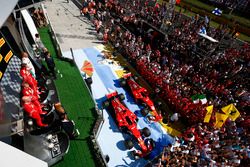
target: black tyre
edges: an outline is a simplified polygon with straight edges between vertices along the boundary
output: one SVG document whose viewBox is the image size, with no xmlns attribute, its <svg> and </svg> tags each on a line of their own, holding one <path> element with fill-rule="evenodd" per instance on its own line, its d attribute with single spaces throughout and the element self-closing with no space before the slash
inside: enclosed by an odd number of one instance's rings
<svg viewBox="0 0 250 167">
<path fill-rule="evenodd" d="M 124 133 L 128 134 L 128 128 L 124 126 L 123 126 L 121 127 L 120 128 L 121 132 Z"/>
<path fill-rule="evenodd" d="M 143 108 L 141 111 L 142 116 L 144 117 L 148 115 L 149 111 L 147 108 Z"/>
<path fill-rule="evenodd" d="M 125 98 L 124 94 L 120 93 L 122 94 L 119 94 L 119 98 L 122 102 Z"/>
<path fill-rule="evenodd" d="M 155 147 L 155 141 L 154 140 L 150 138 L 151 139 L 149 139 L 151 144 L 154 149 Z"/>
<path fill-rule="evenodd" d="M 130 150 L 131 149 L 132 149 L 134 145 L 132 141 L 133 140 L 128 139 L 124 141 L 124 144 L 126 148 Z"/>
<path fill-rule="evenodd" d="M 123 87 L 126 86 L 126 80 L 122 78 L 120 81 L 120 85 Z"/>
<path fill-rule="evenodd" d="M 105 108 L 109 107 L 110 104 L 108 100 L 107 100 L 103 102 L 103 108 Z"/>
<path fill-rule="evenodd" d="M 142 133 L 145 137 L 149 137 L 151 134 L 150 130 L 146 127 L 142 129 Z"/>
<path fill-rule="evenodd" d="M 135 150 L 133 150 L 132 152 L 131 150 L 131 155 L 135 160 L 140 159 L 139 155 L 137 154 Z"/>
<path fill-rule="evenodd" d="M 162 121 L 164 124 L 168 124 L 168 120 L 165 116 L 162 120 Z"/>
</svg>

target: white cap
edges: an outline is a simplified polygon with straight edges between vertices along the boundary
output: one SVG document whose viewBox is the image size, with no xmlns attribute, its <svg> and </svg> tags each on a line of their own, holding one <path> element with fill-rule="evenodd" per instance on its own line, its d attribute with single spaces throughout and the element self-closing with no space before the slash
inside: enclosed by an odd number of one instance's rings
<svg viewBox="0 0 250 167">
<path fill-rule="evenodd" d="M 22 64 L 28 64 L 29 63 L 29 59 L 27 58 L 22 58 Z"/>
</svg>

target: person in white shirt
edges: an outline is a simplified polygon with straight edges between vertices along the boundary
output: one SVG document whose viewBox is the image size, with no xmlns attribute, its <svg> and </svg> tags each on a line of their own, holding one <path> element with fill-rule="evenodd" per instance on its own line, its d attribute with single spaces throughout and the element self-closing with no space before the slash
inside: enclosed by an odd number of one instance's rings
<svg viewBox="0 0 250 167">
<path fill-rule="evenodd" d="M 29 70 L 29 71 L 35 79 L 36 77 L 35 69 L 32 63 L 29 58 L 28 53 L 24 52 L 21 53 L 22 60 L 22 64 L 26 64 L 27 70 Z"/>
<path fill-rule="evenodd" d="M 172 122 L 175 122 L 179 120 L 179 118 L 180 114 L 178 113 L 174 113 L 170 118 L 171 123 Z"/>
<path fill-rule="evenodd" d="M 40 51 L 45 47 L 43 43 L 40 38 L 40 35 L 39 34 L 35 34 L 35 42 L 37 49 L 41 50 Z"/>
</svg>

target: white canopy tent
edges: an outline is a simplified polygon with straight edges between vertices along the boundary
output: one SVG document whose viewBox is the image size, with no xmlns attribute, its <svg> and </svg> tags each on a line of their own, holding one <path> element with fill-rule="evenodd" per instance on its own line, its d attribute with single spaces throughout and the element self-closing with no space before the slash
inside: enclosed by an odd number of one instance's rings
<svg viewBox="0 0 250 167">
<path fill-rule="evenodd" d="M 27 10 L 25 9 L 21 11 L 22 16 L 25 21 L 26 24 L 28 29 L 29 29 L 29 33 L 30 32 L 33 39 L 35 42 L 35 34 L 38 34 L 38 32 L 34 22 L 31 16 Z"/>
<path fill-rule="evenodd" d="M 3 142 L 0 141 L 0 166 L 3 167 L 41 167 L 48 167 L 48 164 L 45 162 L 24 152 Z"/>
</svg>

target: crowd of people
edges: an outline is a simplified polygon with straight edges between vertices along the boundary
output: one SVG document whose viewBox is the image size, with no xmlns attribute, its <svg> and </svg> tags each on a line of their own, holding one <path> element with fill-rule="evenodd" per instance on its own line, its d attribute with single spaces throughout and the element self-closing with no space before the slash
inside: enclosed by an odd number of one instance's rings
<svg viewBox="0 0 250 167">
<path fill-rule="evenodd" d="M 35 120 L 37 126 L 41 127 L 45 127 L 48 126 L 47 124 L 43 123 L 43 119 L 42 115 L 44 115 L 48 112 L 43 111 L 42 106 L 39 100 L 40 96 L 39 97 L 40 92 L 38 89 L 38 83 L 36 79 L 36 76 L 35 69 L 29 58 L 27 53 L 23 51 L 22 56 L 22 63 L 20 71 L 20 74 L 23 80 L 22 83 L 22 106 L 25 112 L 27 113 L 28 117 L 29 117 Z"/>
<path fill-rule="evenodd" d="M 104 27 L 103 32 L 108 34 L 109 40 L 113 42 L 116 49 L 125 54 L 130 62 L 135 62 L 134 64 L 141 75 L 155 88 L 155 92 L 169 104 L 172 110 L 180 113 L 183 117 L 187 117 L 190 124 L 198 123 L 206 112 L 205 107 L 209 104 L 213 104 L 216 111 L 229 104 L 234 103 L 242 113 L 246 112 L 249 105 L 248 90 L 247 86 L 249 82 L 247 78 L 248 71 L 247 70 L 249 59 L 249 45 L 245 44 L 239 48 L 228 48 L 224 50 L 216 51 L 208 57 L 199 57 L 194 54 L 196 50 L 204 45 L 208 50 L 207 43 L 198 34 L 201 24 L 206 24 L 197 17 L 193 20 L 191 19 L 182 21 L 179 26 L 174 28 L 163 40 L 158 38 L 161 34 L 155 31 L 151 32 L 144 32 L 137 36 L 128 30 L 123 31 L 120 25 L 125 23 L 111 17 L 112 12 L 122 17 L 121 13 L 116 13 L 116 9 L 119 3 L 113 4 L 113 8 L 106 4 L 107 11 L 101 11 L 101 15 L 105 13 L 105 17 L 103 16 L 95 22 L 96 27 L 100 26 Z M 205 104 L 193 104 L 191 97 L 196 94 L 205 94 L 209 102 Z M 219 39 L 224 30 L 217 30 L 213 37 Z M 210 47 L 215 46 L 211 43 Z M 130 6 L 126 8 L 133 9 Z"/>
<path fill-rule="evenodd" d="M 164 148 L 162 155 L 159 157 L 158 162 L 154 166 L 160 167 L 165 166 L 177 166 L 175 167 L 184 166 L 206 166 L 221 167 L 226 166 L 248 166 L 249 162 L 249 151 L 250 153 L 249 144 L 249 135 L 245 128 L 236 128 L 236 122 L 228 121 L 223 128 L 219 129 L 215 129 L 211 126 L 201 125 L 203 124 L 198 124 L 192 127 L 184 133 L 183 137 L 179 138 L 176 138 L 176 142 L 175 145 L 170 145 Z"/>
<path fill-rule="evenodd" d="M 33 19 L 36 26 L 36 27 L 40 27 L 39 28 L 47 26 L 47 23 L 45 15 L 43 10 L 41 9 L 43 8 L 38 7 L 31 11 L 31 15 Z"/>
<path fill-rule="evenodd" d="M 67 115 L 63 107 L 60 102 L 56 102 L 53 108 L 52 103 L 48 99 L 49 94 L 46 86 L 45 82 L 41 82 L 41 75 L 36 73 L 35 68 L 26 52 L 22 52 L 22 62 L 20 72 L 22 79 L 21 104 L 25 113 L 28 124 L 34 128 L 31 129 L 38 129 L 45 128 L 48 130 L 56 131 L 61 129 L 68 135 L 70 139 L 75 139 L 80 133 L 75 127 L 74 121 L 70 120 Z M 49 117 L 48 113 L 50 115 L 52 110 L 53 116 L 52 123 Z M 46 78 L 42 78 L 42 80 L 46 80 Z M 32 120 L 30 124 L 29 120 Z M 47 49 L 45 53 L 49 51 L 47 51 Z"/>
<path fill-rule="evenodd" d="M 171 146 L 165 149 L 158 165 L 169 166 L 236 166 L 248 164 L 249 158 L 249 132 L 250 118 L 248 113 L 250 100 L 249 95 L 249 82 L 248 73 L 250 53 L 250 48 L 246 42 L 240 46 L 222 49 L 219 48 L 220 43 L 215 44 L 199 36 L 200 28 L 206 27 L 208 35 L 219 41 L 225 36 L 229 34 L 229 30 L 225 26 L 221 26 L 215 29 L 209 27 L 209 20 L 205 15 L 205 19 L 198 16 L 191 18 L 182 17 L 181 11 L 175 14 L 168 24 L 168 30 L 166 35 L 159 30 L 164 23 L 164 17 L 167 12 L 166 5 L 148 5 L 152 1 L 136 0 L 123 2 L 110 0 L 103 4 L 99 2 L 94 3 L 86 0 L 85 3 L 92 3 L 91 8 L 95 8 L 97 12 L 93 21 L 98 33 L 103 33 L 104 42 L 111 42 L 117 51 L 121 53 L 137 70 L 144 79 L 148 81 L 155 90 L 155 94 L 161 97 L 175 113 L 179 113 L 181 117 L 186 119 L 188 128 L 181 137 L 177 138 L 180 144 L 179 146 Z M 229 117 L 223 127 L 219 129 L 214 127 L 215 119 L 215 112 L 220 113 L 221 108 L 229 104 L 234 104 L 240 112 L 240 117 L 233 122 Z M 205 108 L 209 105 L 213 105 L 214 107 L 210 123 L 202 123 L 207 112 Z M 191 97 L 198 94 L 205 95 L 206 101 L 204 102 L 194 103 Z M 200 49 L 208 53 L 198 56 L 196 54 Z M 145 22 L 154 25 L 149 29 L 143 25 Z M 233 44 L 235 39 L 230 39 Z"/>
<path fill-rule="evenodd" d="M 220 129 L 215 129 L 214 127 L 205 125 L 200 123 L 191 127 L 184 133 L 182 137 L 176 138 L 176 142 L 174 145 L 170 145 L 164 148 L 163 152 L 154 166 L 160 167 L 165 166 L 211 166 L 215 167 L 238 166 L 248 166 L 249 162 L 249 155 L 250 151 L 249 146 L 249 135 L 246 129 L 241 127 L 237 127 L 237 123 L 231 121 L 227 121 L 224 127 Z"/>
<path fill-rule="evenodd" d="M 53 58 L 48 50 L 44 45 L 41 39 L 39 34 L 35 34 L 35 42 L 33 46 L 34 55 L 30 56 L 26 52 L 22 52 L 21 56 L 22 60 L 20 72 L 22 79 L 21 104 L 25 113 L 27 122 L 32 126 L 32 129 L 46 129 L 46 131 L 55 131 L 62 130 L 68 135 L 70 139 L 74 139 L 80 135 L 79 131 L 75 128 L 75 124 L 73 120 L 69 119 L 65 110 L 61 103 L 51 100 L 50 97 L 46 82 L 49 79 L 56 79 L 57 75 L 55 63 Z M 38 8 L 33 11 L 33 18 L 36 25 L 38 27 L 46 26 L 46 19 L 43 12 L 42 8 Z M 50 118 L 51 112 L 53 119 Z M 28 121 L 31 120 L 32 124 Z"/>
</svg>

